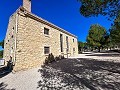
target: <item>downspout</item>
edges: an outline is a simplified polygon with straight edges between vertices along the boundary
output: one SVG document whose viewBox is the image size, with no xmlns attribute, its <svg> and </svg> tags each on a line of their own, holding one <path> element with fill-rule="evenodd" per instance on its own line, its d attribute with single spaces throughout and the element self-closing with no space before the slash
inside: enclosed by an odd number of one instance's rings
<svg viewBox="0 0 120 90">
<path fill-rule="evenodd" d="M 18 25 L 18 13 L 16 13 L 16 27 L 15 31 L 16 29 L 15 34 L 15 44 L 14 55 L 14 59 L 13 64 L 15 67 L 16 59 L 16 54 L 17 42 L 17 37 Z"/>
</svg>

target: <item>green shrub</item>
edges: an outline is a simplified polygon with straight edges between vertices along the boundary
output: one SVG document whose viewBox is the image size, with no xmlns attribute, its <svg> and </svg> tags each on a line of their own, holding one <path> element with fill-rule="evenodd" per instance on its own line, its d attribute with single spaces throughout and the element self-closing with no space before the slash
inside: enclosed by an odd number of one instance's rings
<svg viewBox="0 0 120 90">
<path fill-rule="evenodd" d="M 51 62 L 57 61 L 65 58 L 63 57 L 65 56 L 59 55 L 58 57 L 54 57 L 54 55 L 52 53 L 47 56 L 49 57 L 46 57 L 44 64 L 53 63 Z"/>
<path fill-rule="evenodd" d="M 4 50 L 0 51 L 0 58 L 3 58 L 3 51 Z"/>
<path fill-rule="evenodd" d="M 65 59 L 64 55 L 60 57 L 62 58 L 60 59 Z"/>
<path fill-rule="evenodd" d="M 45 60 L 44 64 L 48 64 L 48 57 L 46 57 Z"/>
<path fill-rule="evenodd" d="M 60 60 L 65 58 L 64 57 L 63 55 L 59 55 L 59 58 Z"/>
<path fill-rule="evenodd" d="M 45 64 L 52 63 L 54 60 L 55 62 L 55 59 L 52 53 L 47 56 L 49 57 L 46 57 L 45 62 Z"/>
<path fill-rule="evenodd" d="M 61 59 L 59 57 L 55 57 L 55 61 L 57 61 Z"/>
</svg>

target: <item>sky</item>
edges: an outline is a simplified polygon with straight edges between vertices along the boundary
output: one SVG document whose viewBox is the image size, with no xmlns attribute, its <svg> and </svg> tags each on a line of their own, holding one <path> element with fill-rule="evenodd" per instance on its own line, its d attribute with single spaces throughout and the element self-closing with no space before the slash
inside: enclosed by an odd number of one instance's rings
<svg viewBox="0 0 120 90">
<path fill-rule="evenodd" d="M 99 24 L 106 28 L 108 30 L 110 27 L 112 22 L 108 20 L 107 19 L 106 17 L 102 16 L 86 18 L 82 16 L 79 12 L 80 4 L 77 0 L 32 0 L 32 13 L 33 13 L 42 18 L 58 26 L 75 35 L 78 37 L 78 41 L 86 42 L 86 37 L 88 34 L 89 29 L 92 24 Z M 6 34 L 8 24 L 9 20 L 9 18 L 21 5 L 22 7 L 22 0 L 0 0 L 0 33 L 0 41 L 4 39 Z"/>
</svg>

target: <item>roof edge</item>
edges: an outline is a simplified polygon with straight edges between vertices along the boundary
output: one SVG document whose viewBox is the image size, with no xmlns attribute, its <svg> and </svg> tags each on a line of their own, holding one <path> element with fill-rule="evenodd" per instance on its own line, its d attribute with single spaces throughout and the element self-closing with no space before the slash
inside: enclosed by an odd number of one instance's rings
<svg viewBox="0 0 120 90">
<path fill-rule="evenodd" d="M 50 22 L 46 20 L 41 18 L 42 17 L 39 17 L 36 15 L 32 13 L 27 11 L 23 6 L 21 6 L 15 11 L 19 13 L 19 11 L 22 11 L 23 13 L 31 18 L 41 22 L 47 25 L 49 25 L 49 26 L 54 28 L 65 33 L 74 37 L 77 38 L 77 36 L 76 36 L 73 34 L 72 34 L 69 32 L 59 27 L 54 24 L 53 24 Z"/>
</svg>

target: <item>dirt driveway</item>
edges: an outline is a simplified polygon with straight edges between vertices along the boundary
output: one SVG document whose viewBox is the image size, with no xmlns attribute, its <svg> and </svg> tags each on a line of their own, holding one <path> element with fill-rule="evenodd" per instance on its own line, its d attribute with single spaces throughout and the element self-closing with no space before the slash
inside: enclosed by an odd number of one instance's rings
<svg viewBox="0 0 120 90">
<path fill-rule="evenodd" d="M 1 77 L 0 80 L 0 90 L 120 90 L 120 69 L 119 54 L 103 54 L 95 53 L 90 54 L 86 53 L 88 54 L 83 54 L 80 56 L 76 58 L 72 57 L 68 59 L 65 59 L 57 61 L 42 67 L 43 68 L 36 68 L 26 71 L 22 71 L 14 74 L 12 73 L 9 74 Z M 118 60 L 116 62 L 116 56 Z"/>
</svg>

